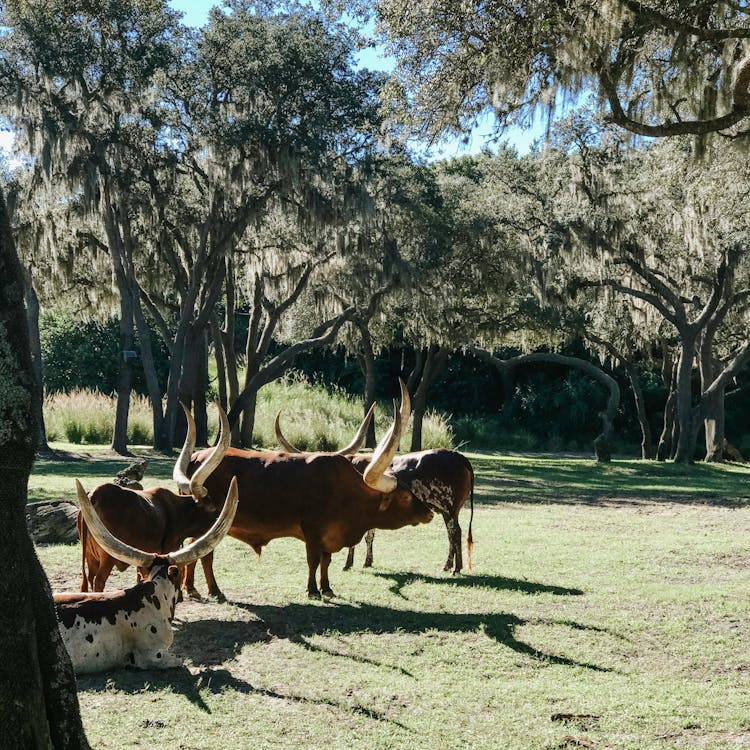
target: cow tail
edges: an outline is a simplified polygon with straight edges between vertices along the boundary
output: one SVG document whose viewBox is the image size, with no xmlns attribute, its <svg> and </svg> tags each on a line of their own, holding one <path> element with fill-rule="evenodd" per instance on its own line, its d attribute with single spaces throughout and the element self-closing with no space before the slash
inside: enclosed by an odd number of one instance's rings
<svg viewBox="0 0 750 750">
<path fill-rule="evenodd" d="M 471 481 L 470 504 L 470 519 L 467 536 L 467 559 L 468 571 L 472 573 L 472 554 L 474 545 L 472 531 L 472 526 L 474 511 L 474 475 L 473 468 L 470 464 L 471 472 Z"/>
<path fill-rule="evenodd" d="M 88 581 L 86 573 L 86 556 L 87 538 L 88 534 L 86 524 L 81 512 L 79 511 L 76 519 L 76 523 L 81 546 L 82 553 L 81 568 L 82 572 L 81 587 L 82 592 L 88 591 Z"/>
</svg>

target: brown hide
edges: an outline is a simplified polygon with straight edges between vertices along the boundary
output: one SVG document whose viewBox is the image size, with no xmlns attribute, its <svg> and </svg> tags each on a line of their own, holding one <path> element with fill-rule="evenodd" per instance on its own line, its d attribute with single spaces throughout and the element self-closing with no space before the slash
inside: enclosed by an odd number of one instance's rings
<svg viewBox="0 0 750 750">
<path fill-rule="evenodd" d="M 392 529 L 429 522 L 433 513 L 408 491 L 399 488 L 387 494 L 368 487 L 347 457 L 330 454 L 295 454 L 246 451 L 230 448 L 219 466 L 205 482 L 210 498 L 224 497 L 232 475 L 238 478 L 239 504 L 229 535 L 249 544 L 258 553 L 270 540 L 281 537 L 294 537 L 306 542 L 308 563 L 308 595 L 319 596 L 315 576 L 319 564 L 321 568 L 321 592 L 327 596 L 333 596 L 327 574 L 331 554 L 358 542 L 367 530 L 373 528 Z M 210 555 L 202 559 L 210 594 L 222 596 L 212 574 Z M 188 592 L 194 596 L 193 569 L 191 565 L 185 582 Z M 193 455 L 188 473 L 204 458 L 204 451 Z"/>
<path fill-rule="evenodd" d="M 203 534 L 217 517 L 216 509 L 198 504 L 192 496 L 178 495 L 164 488 L 154 488 L 146 490 L 134 490 L 121 487 L 112 483 L 105 483 L 95 488 L 90 495 L 91 501 L 103 523 L 112 534 L 127 544 L 144 551 L 165 554 L 179 549 L 185 538 Z M 102 592 L 113 566 L 122 571 L 129 566 L 112 557 L 102 549 L 89 533 L 79 512 L 77 524 L 82 545 L 82 574 L 81 591 Z"/>
</svg>

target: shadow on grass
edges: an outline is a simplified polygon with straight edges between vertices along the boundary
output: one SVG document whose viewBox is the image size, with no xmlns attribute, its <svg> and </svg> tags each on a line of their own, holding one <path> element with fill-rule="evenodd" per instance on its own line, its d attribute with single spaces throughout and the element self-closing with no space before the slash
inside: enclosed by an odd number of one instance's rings
<svg viewBox="0 0 750 750">
<path fill-rule="evenodd" d="M 402 590 L 412 583 L 423 583 L 449 585 L 465 588 L 489 588 L 497 590 L 514 591 L 531 594 L 546 593 L 561 596 L 577 596 L 585 594 L 582 590 L 551 585 L 493 575 L 471 574 L 464 576 L 441 577 L 408 572 L 404 573 L 372 571 L 372 575 L 394 582 L 388 589 L 393 593 L 405 599 Z"/>
<path fill-rule="evenodd" d="M 317 699 L 255 687 L 250 682 L 237 678 L 228 669 L 207 669 L 193 675 L 186 667 L 162 670 L 137 670 L 123 669 L 96 675 L 79 675 L 77 679 L 79 691 L 102 692 L 113 689 L 130 695 L 147 691 L 169 690 L 183 696 L 198 709 L 209 714 L 213 712 L 203 696 L 207 694 L 220 695 L 229 690 L 244 694 L 253 694 L 289 702 L 317 705 L 326 705 L 341 711 L 363 715 L 373 720 L 387 722 L 407 731 L 412 731 L 409 727 L 378 712 L 361 705 L 350 705 L 322 698 Z M 144 716 L 141 726 L 145 728 L 162 726 L 161 719 Z M 204 621 L 211 624 L 214 634 L 229 623 L 216 621 Z"/>
<path fill-rule="evenodd" d="M 323 606 L 313 604 L 257 605 L 236 601 L 232 605 L 248 611 L 261 619 L 271 637 L 286 639 L 302 645 L 308 650 L 332 653 L 309 642 L 308 637 L 333 633 L 341 635 L 405 633 L 417 635 L 435 631 L 447 633 L 473 633 L 482 631 L 490 638 L 516 652 L 546 663 L 574 667 L 581 667 L 600 672 L 611 672 L 609 668 L 546 653 L 516 638 L 514 630 L 527 624 L 558 625 L 597 632 L 602 630 L 567 620 L 563 621 L 537 619 L 525 620 L 510 614 L 480 613 L 460 614 L 393 609 L 365 603 L 358 604 L 336 603 Z M 189 629 L 192 623 L 186 622 L 184 627 Z"/>
</svg>

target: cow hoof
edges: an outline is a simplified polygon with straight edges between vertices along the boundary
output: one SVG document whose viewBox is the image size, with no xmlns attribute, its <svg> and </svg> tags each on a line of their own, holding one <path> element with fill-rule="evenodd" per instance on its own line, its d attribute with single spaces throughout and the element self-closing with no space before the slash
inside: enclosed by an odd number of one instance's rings
<svg viewBox="0 0 750 750">
<path fill-rule="evenodd" d="M 335 595 L 333 591 L 329 588 L 322 591 L 322 597 L 326 599 L 331 599 L 335 598 Z"/>
<path fill-rule="evenodd" d="M 452 576 L 456 577 L 461 575 L 461 570 L 459 569 L 457 570 L 453 570 L 452 572 Z"/>
<path fill-rule="evenodd" d="M 187 598 L 193 601 L 200 602 L 204 601 L 199 592 L 195 590 L 186 592 Z"/>
<path fill-rule="evenodd" d="M 317 591 L 308 591 L 308 597 L 309 599 L 313 599 L 320 600 L 321 596 L 320 592 L 316 590 Z"/>
<path fill-rule="evenodd" d="M 212 594 L 212 598 L 218 603 L 225 603 L 227 600 L 225 595 L 220 591 L 215 594 Z"/>
<path fill-rule="evenodd" d="M 373 561 L 371 560 L 365 560 L 365 561 L 363 564 L 363 568 L 371 568 L 373 565 Z"/>
<path fill-rule="evenodd" d="M 352 567 L 352 565 L 348 563 L 344 565 L 342 569 L 343 571 L 347 571 L 351 569 Z"/>
</svg>

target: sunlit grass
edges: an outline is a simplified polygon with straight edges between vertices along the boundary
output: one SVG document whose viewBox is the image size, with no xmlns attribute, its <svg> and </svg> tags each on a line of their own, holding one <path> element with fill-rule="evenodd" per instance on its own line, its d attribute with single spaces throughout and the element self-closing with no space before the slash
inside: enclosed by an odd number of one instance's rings
<svg viewBox="0 0 750 750">
<path fill-rule="evenodd" d="M 214 570 L 230 602 L 178 604 L 174 650 L 186 659 L 187 669 L 141 672 L 120 670 L 79 679 L 83 720 L 96 748 L 279 748 L 368 750 L 458 748 L 518 750 L 583 747 L 646 750 L 697 747 L 726 750 L 750 744 L 747 707 L 747 623 L 750 619 L 750 504 L 746 487 L 750 473 L 743 465 L 689 467 L 621 460 L 605 466 L 581 459 L 469 454 L 477 474 L 474 573 L 455 578 L 441 571 L 448 544 L 443 522 L 375 534 L 375 568 L 363 571 L 361 548 L 353 571 L 342 573 L 343 552 L 334 555 L 330 580 L 339 598 L 330 603 L 310 602 L 305 595 L 306 564 L 303 544 L 290 539 L 272 541 L 258 559 L 248 546 L 229 538 L 217 549 Z M 82 475 L 87 486 L 113 471 L 119 462 L 103 457 L 83 461 L 37 462 L 32 482 L 62 489 Z M 40 556 L 56 590 L 76 587 L 81 573 L 78 545 L 40 547 Z M 171 461 L 155 459 L 149 467 L 148 481 L 170 485 Z M 129 586 L 136 575 L 130 570 L 115 575 L 112 586 Z M 465 537 L 469 508 L 461 516 Z"/>
</svg>

